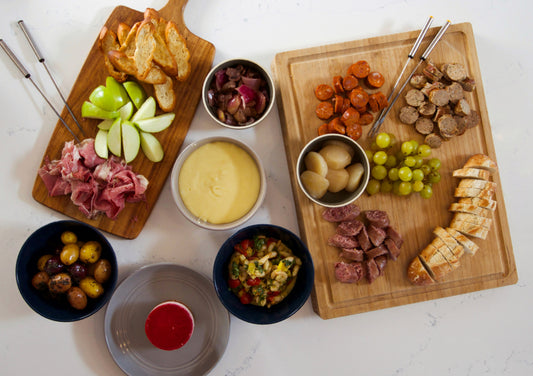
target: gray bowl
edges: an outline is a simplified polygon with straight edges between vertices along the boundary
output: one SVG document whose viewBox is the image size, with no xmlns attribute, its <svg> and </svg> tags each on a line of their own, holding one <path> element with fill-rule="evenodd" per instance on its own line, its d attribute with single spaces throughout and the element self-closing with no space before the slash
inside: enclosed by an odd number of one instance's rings
<svg viewBox="0 0 533 376">
<path fill-rule="evenodd" d="M 224 127 L 234 129 L 247 129 L 258 125 L 261 121 L 267 117 L 273 107 L 275 100 L 275 89 L 273 80 L 270 74 L 265 69 L 255 62 L 247 59 L 239 58 L 230 59 L 220 63 L 211 69 L 211 70 L 207 75 L 204 81 L 202 91 L 202 101 L 205 109 L 212 119 L 218 124 Z M 215 108 L 209 105 L 208 92 L 212 82 L 215 78 L 215 73 L 221 69 L 223 69 L 234 66 L 239 65 L 239 64 L 253 68 L 258 71 L 266 82 L 268 87 L 268 102 L 264 111 L 258 119 L 251 123 L 246 125 L 233 125 L 227 124 L 219 120 Z"/>
<path fill-rule="evenodd" d="M 365 190 L 370 177 L 370 164 L 363 148 L 354 140 L 344 135 L 331 133 L 316 137 L 303 147 L 299 155 L 296 166 L 297 178 L 299 186 L 305 195 L 312 201 L 324 207 L 340 207 L 348 204 L 356 200 Z M 354 155 L 352 159 L 351 163 L 355 163 L 359 162 L 363 165 L 364 173 L 360 184 L 354 192 L 349 192 L 345 190 L 334 193 L 329 191 L 322 197 L 318 199 L 310 195 L 306 190 L 301 180 L 301 175 L 306 169 L 304 159 L 307 154 L 312 151 L 318 152 L 327 142 L 333 140 L 340 141 L 347 145 L 354 151 Z"/>
</svg>

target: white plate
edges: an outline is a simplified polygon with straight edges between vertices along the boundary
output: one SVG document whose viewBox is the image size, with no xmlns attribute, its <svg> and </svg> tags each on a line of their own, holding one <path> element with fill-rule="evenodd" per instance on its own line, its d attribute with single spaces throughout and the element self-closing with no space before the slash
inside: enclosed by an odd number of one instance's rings
<svg viewBox="0 0 533 376">
<path fill-rule="evenodd" d="M 167 263 L 161 263 L 140 268 L 121 283 L 117 288 L 110 301 L 105 314 L 105 337 L 110 353 L 120 368 L 128 375 L 204 375 L 211 370 L 223 354 L 228 343 L 230 322 L 229 314 L 219 301 L 211 281 L 202 275 L 183 266 Z M 147 316 L 154 306 L 166 300 L 177 300 L 188 306 L 194 316 L 195 328 L 190 340 L 180 349 L 172 351 L 161 350 L 152 345 L 145 334 L 144 325 Z"/>
</svg>

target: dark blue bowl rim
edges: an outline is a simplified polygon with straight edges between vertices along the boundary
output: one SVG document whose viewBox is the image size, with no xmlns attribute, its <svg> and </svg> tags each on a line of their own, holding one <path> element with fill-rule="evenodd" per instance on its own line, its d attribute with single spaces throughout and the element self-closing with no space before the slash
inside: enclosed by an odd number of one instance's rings
<svg viewBox="0 0 533 376">
<path fill-rule="evenodd" d="M 118 266 L 115 252 L 106 237 L 97 229 L 93 226 L 79 221 L 71 220 L 61 220 L 49 223 L 35 230 L 26 240 L 21 247 L 16 261 L 15 274 L 17 285 L 20 293 L 24 300 L 32 310 L 44 317 L 53 321 L 64 322 L 74 322 L 88 317 L 99 311 L 109 300 L 116 286 L 118 278 Z M 55 308 L 52 303 L 48 304 L 43 303 L 41 298 L 37 298 L 38 293 L 31 287 L 31 281 L 23 280 L 21 275 L 27 268 L 28 261 L 24 258 L 34 258 L 26 253 L 25 249 L 40 236 L 56 226 L 59 226 L 65 229 L 73 226 L 83 228 L 87 231 L 91 231 L 95 233 L 102 244 L 103 250 L 107 248 L 106 257 L 111 263 L 113 272 L 110 280 L 106 282 L 106 288 L 103 296 L 88 310 L 75 311 L 75 309 Z M 51 309 L 42 309 L 43 306 L 50 307 Z"/>
<path fill-rule="evenodd" d="M 308 299 L 312 291 L 314 280 L 314 267 L 311 255 L 307 247 L 299 237 L 291 231 L 280 226 L 269 224 L 254 224 L 238 230 L 223 243 L 218 252 L 213 265 L 213 283 L 219 300 L 232 315 L 246 322 L 263 325 L 277 323 L 290 317 L 302 307 Z M 235 294 L 229 288 L 227 282 L 227 264 L 233 252 L 233 246 L 243 239 L 248 238 L 250 233 L 257 234 L 266 232 L 266 236 L 276 236 L 271 233 L 283 234 L 294 243 L 296 247 L 287 244 L 301 259 L 305 267 L 299 272 L 296 285 L 286 299 L 280 303 L 269 308 L 250 305 L 243 305 Z M 298 253 L 295 249 L 299 249 L 303 254 Z M 227 252 L 222 251 L 230 247 Z"/>
</svg>

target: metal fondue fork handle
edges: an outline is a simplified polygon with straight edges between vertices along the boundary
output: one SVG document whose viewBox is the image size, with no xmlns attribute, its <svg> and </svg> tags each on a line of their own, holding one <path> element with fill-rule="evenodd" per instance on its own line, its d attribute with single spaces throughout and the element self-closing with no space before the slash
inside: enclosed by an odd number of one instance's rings
<svg viewBox="0 0 533 376">
<path fill-rule="evenodd" d="M 57 111 L 49 100 L 43 92 L 31 77 L 31 75 L 22 64 L 16 56 L 7 45 L 3 39 L 0 39 L 0 46 L 16 66 L 25 78 L 29 79 L 30 81 L 52 109 L 57 116 L 78 143 L 80 142 L 79 138 L 78 138 Z"/>
<path fill-rule="evenodd" d="M 67 109 L 83 136 L 86 136 L 82 128 L 63 95 L 56 82 L 47 65 L 46 65 L 44 56 L 41 54 L 37 46 L 26 27 L 23 20 L 19 20 L 18 24 L 26 38 L 37 58 L 40 63 L 42 63 L 45 69 L 53 83 L 60 96 L 64 103 Z"/>
</svg>

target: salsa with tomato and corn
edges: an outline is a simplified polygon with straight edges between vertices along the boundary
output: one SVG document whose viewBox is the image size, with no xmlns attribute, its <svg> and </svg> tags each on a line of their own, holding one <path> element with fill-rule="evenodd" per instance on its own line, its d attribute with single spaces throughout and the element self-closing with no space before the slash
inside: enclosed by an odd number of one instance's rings
<svg viewBox="0 0 533 376">
<path fill-rule="evenodd" d="M 293 254 L 292 250 L 279 240 L 261 235 L 257 235 L 251 239 L 246 239 L 235 245 L 233 253 L 229 263 L 229 278 L 228 283 L 229 287 L 239 298 L 242 303 L 270 307 L 282 301 L 290 292 L 293 288 L 301 265 L 301 260 Z"/>
</svg>

